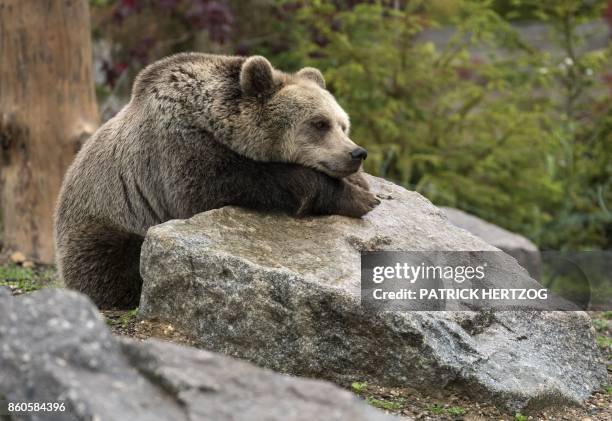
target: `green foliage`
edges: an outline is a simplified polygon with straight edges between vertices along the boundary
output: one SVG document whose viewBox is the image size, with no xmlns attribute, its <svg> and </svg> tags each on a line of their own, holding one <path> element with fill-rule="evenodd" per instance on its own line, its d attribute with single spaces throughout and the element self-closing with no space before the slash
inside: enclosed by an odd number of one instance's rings
<svg viewBox="0 0 612 421">
<path fill-rule="evenodd" d="M 526 421 L 528 420 L 527 416 L 524 415 L 520 413 L 516 413 L 514 418 L 515 420 L 516 421 Z"/>
<path fill-rule="evenodd" d="M 121 324 L 124 328 L 128 326 L 131 321 L 137 317 L 139 308 L 137 306 L 137 308 L 130 310 L 120 317 L 120 320 Z"/>
<path fill-rule="evenodd" d="M 593 318 L 592 321 L 593 325 L 598 332 L 606 331 L 608 327 L 608 323 L 606 320 L 602 319 Z"/>
<path fill-rule="evenodd" d="M 444 413 L 445 412 L 445 408 L 442 406 L 438 404 L 431 404 L 427 405 L 426 409 L 433 414 L 439 415 Z"/>
<path fill-rule="evenodd" d="M 90 0 L 89 2 L 92 8 L 93 7 L 103 7 L 107 6 L 110 2 L 110 0 Z"/>
<path fill-rule="evenodd" d="M 360 393 L 366 390 L 367 388 L 367 383 L 365 382 L 354 382 L 351 384 L 351 388 L 354 392 L 359 393 Z"/>
<path fill-rule="evenodd" d="M 0 266 L 0 280 L 4 282 L 17 281 L 23 281 L 32 280 L 34 276 L 34 271 L 30 268 L 25 268 L 12 264 Z"/>
<path fill-rule="evenodd" d="M 398 399 L 393 401 L 385 400 L 378 399 L 371 396 L 367 398 L 366 397 L 366 401 L 375 407 L 383 409 L 392 411 L 401 409 L 403 406 L 403 399 Z"/>
<path fill-rule="evenodd" d="M 360 395 L 364 396 L 366 401 L 373 406 L 390 411 L 397 411 L 404 408 L 406 401 L 404 397 L 399 396 L 390 398 L 386 396 L 382 399 L 380 399 L 368 393 L 368 382 L 352 382 L 351 387 L 352 391 Z"/>
<path fill-rule="evenodd" d="M 512 230 L 525 234 L 547 249 L 583 249 L 612 247 L 612 112 L 607 74 L 612 48 L 583 52 L 577 26 L 601 14 L 602 1 L 590 2 L 590 7 L 580 0 L 504 2 L 457 0 L 447 7 L 453 13 L 440 13 L 440 2 L 411 1 L 399 8 L 396 2 L 358 2 L 354 7 L 338 6 L 344 3 L 321 0 L 304 2 L 283 29 L 292 48 L 271 57 L 279 67 L 296 69 L 307 64 L 323 69 L 328 85 L 351 116 L 353 140 L 370 150 L 365 169 L 422 193 L 437 204 L 461 208 Z M 550 24 L 556 52 L 546 52 L 527 44 L 509 21 L 526 14 Z M 454 35 L 440 47 L 427 40 L 426 30 L 449 22 L 455 28 Z"/>
<path fill-rule="evenodd" d="M 119 315 L 107 315 L 106 322 L 109 326 L 120 326 L 125 329 L 138 317 L 138 312 L 139 308 L 138 307 L 131 310 L 124 312 Z"/>
<path fill-rule="evenodd" d="M 436 415 L 440 415 L 445 414 L 457 417 L 458 416 L 464 416 L 467 412 L 465 408 L 457 406 L 448 408 L 438 404 L 430 404 L 425 407 L 429 412 Z"/>
<path fill-rule="evenodd" d="M 460 407 L 452 407 L 446 410 L 449 415 L 456 416 L 460 416 L 465 415 L 467 411 L 464 408 Z"/>
<path fill-rule="evenodd" d="M 0 285 L 13 287 L 21 290 L 26 293 L 38 290 L 44 287 L 42 285 L 37 278 L 36 273 L 30 268 L 23 268 L 23 267 L 11 264 L 12 265 L 0 265 Z"/>
<path fill-rule="evenodd" d="M 601 336 L 597 336 L 596 341 L 598 346 L 603 349 L 612 349 L 612 338 L 607 336 L 599 335 Z"/>
</svg>

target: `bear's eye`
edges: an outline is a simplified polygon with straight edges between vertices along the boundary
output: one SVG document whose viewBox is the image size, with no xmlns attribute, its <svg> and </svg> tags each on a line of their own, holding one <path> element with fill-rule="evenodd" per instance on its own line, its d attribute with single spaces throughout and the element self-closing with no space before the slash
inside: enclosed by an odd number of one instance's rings
<svg viewBox="0 0 612 421">
<path fill-rule="evenodd" d="M 313 127 L 317 129 L 317 130 L 324 131 L 328 130 L 330 128 L 330 124 L 328 121 L 324 120 L 316 120 L 311 123 Z"/>
</svg>

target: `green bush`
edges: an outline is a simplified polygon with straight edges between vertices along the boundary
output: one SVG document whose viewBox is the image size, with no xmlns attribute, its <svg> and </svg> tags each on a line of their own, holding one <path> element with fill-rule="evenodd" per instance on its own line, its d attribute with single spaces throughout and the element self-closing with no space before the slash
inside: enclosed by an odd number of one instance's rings
<svg viewBox="0 0 612 421">
<path fill-rule="evenodd" d="M 503 16 L 496 11 L 500 5 L 490 1 L 468 1 L 350 2 L 317 0 L 291 3 L 296 10 L 279 24 L 290 47 L 271 56 L 277 67 L 296 69 L 307 64 L 323 69 L 329 87 L 352 116 L 352 138 L 370 151 L 365 169 L 422 193 L 437 204 L 458 207 L 534 239 L 542 248 L 555 249 L 611 248 L 612 244 L 612 148 L 610 96 L 610 50 L 581 52 L 577 26 L 600 15 L 604 2 L 590 2 L 588 7 L 580 0 L 503 2 Z M 541 51 L 527 44 L 510 20 L 516 18 L 518 9 L 549 23 L 557 52 Z M 454 33 L 446 44 L 427 41 L 427 29 L 439 27 L 442 23 L 452 25 Z M 441 3 L 445 3 L 450 13 L 440 13 Z M 263 45 L 259 51 L 271 54 Z"/>
</svg>

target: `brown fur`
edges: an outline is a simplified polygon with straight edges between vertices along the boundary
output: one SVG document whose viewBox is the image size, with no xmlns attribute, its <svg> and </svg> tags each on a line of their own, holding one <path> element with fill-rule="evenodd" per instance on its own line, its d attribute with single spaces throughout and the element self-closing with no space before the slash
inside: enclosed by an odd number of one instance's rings
<svg viewBox="0 0 612 421">
<path fill-rule="evenodd" d="M 196 54 L 180 54 L 154 63 L 142 71 L 135 82 L 130 103 L 116 116 L 103 125 L 83 146 L 65 177 L 56 212 L 56 244 L 58 268 L 67 286 L 87 294 L 101 308 L 129 308 L 137 305 L 140 297 L 139 252 L 146 230 L 151 226 L 176 218 L 187 218 L 197 213 L 233 204 L 266 211 L 281 211 L 293 214 L 336 214 L 359 217 L 379 204 L 357 172 L 360 163 L 346 158 L 350 147 L 357 147 L 347 138 L 348 120 L 331 96 L 321 88 L 318 71 L 309 68 L 302 76 L 285 74 L 273 69 L 263 57 L 242 58 Z M 312 118 L 327 118 L 331 125 L 323 132 L 312 132 Z M 318 146 L 306 145 L 309 135 Z"/>
</svg>

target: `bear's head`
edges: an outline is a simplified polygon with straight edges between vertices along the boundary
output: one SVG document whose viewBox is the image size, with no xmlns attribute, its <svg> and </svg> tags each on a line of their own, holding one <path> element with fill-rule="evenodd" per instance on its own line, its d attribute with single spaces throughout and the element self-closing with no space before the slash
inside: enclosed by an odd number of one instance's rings
<svg viewBox="0 0 612 421">
<path fill-rule="evenodd" d="M 313 168 L 336 178 L 344 177 L 358 171 L 367 154 L 365 149 L 355 144 L 349 137 L 350 124 L 348 115 L 339 105 L 331 93 L 325 89 L 325 81 L 320 71 L 313 68 L 305 68 L 292 75 L 278 71 L 262 56 L 252 56 L 244 61 L 240 70 L 240 88 L 242 93 L 241 110 L 241 124 L 251 137 L 240 152 L 251 159 L 269 161 L 290 162 Z"/>
</svg>

